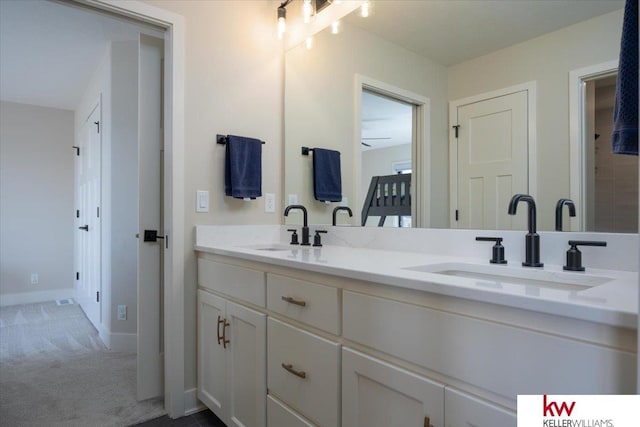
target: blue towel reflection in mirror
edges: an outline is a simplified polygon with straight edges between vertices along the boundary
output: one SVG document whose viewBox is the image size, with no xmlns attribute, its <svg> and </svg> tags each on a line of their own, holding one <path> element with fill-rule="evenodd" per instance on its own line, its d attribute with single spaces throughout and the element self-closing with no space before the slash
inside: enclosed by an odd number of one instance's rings
<svg viewBox="0 0 640 427">
<path fill-rule="evenodd" d="M 225 195 L 228 196 L 241 199 L 254 199 L 262 196 L 262 164 L 261 160 L 262 148 L 262 140 L 234 135 L 228 135 L 226 140 L 225 163 Z"/>
<path fill-rule="evenodd" d="M 313 172 L 314 194 L 315 199 L 322 202 L 338 202 L 342 201 L 340 151 L 318 148 L 313 148 Z"/>
</svg>

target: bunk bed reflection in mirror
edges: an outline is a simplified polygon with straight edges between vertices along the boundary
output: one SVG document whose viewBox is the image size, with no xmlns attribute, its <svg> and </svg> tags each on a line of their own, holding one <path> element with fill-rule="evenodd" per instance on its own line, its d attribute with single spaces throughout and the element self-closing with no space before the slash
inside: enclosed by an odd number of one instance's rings
<svg viewBox="0 0 640 427">
<path fill-rule="evenodd" d="M 365 226 L 369 217 L 379 217 L 378 227 L 384 226 L 387 216 L 398 216 L 398 227 L 411 227 L 411 173 L 399 174 L 380 176 L 372 176 L 368 191 L 363 204 L 361 225 Z"/>
</svg>

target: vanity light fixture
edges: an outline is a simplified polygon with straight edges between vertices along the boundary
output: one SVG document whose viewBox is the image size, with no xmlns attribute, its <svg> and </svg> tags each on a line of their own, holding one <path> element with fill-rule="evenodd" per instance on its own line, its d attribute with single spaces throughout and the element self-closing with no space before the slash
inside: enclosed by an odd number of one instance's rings
<svg viewBox="0 0 640 427">
<path fill-rule="evenodd" d="M 311 19 L 313 11 L 313 7 L 311 3 L 311 0 L 303 0 L 303 7 L 302 11 L 303 15 L 303 20 L 305 24 L 311 23 Z"/>
<path fill-rule="evenodd" d="M 370 0 L 365 0 L 361 6 L 360 13 L 361 17 L 366 18 L 370 15 L 370 10 L 371 4 Z"/>
<path fill-rule="evenodd" d="M 339 33 L 340 29 L 340 21 L 334 21 L 331 25 L 331 33 L 334 34 L 334 35 Z"/>
<path fill-rule="evenodd" d="M 284 34 L 286 30 L 286 6 L 293 0 L 286 0 L 282 3 L 281 3 L 277 10 L 277 16 L 278 20 L 277 23 L 278 39 L 282 39 Z"/>
</svg>

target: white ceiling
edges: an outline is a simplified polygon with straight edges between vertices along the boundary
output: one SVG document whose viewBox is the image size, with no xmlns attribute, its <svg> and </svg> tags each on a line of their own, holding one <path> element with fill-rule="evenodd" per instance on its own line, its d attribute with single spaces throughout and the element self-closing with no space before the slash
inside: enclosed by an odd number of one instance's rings
<svg viewBox="0 0 640 427">
<path fill-rule="evenodd" d="M 0 0 L 0 100 L 73 110 L 76 106 L 106 50 L 109 41 L 137 40 L 140 32 L 161 37 L 161 31 L 145 26 L 140 26 L 102 14 L 90 12 L 83 8 L 41 0 L 26 0 L 16 1 Z"/>
<path fill-rule="evenodd" d="M 544 34 L 624 7 L 624 0 L 373 0 L 372 14 L 367 18 L 361 18 L 354 12 L 347 18 L 348 22 L 393 42 L 445 66 L 456 64 L 539 36 Z"/>
<path fill-rule="evenodd" d="M 362 127 L 361 131 L 363 144 L 368 144 L 369 146 L 361 145 L 362 151 L 384 148 L 397 145 L 408 144 L 412 143 L 412 114 L 413 106 L 409 104 L 388 98 L 371 92 L 363 91 L 362 98 L 362 108 L 361 113 Z"/>
</svg>

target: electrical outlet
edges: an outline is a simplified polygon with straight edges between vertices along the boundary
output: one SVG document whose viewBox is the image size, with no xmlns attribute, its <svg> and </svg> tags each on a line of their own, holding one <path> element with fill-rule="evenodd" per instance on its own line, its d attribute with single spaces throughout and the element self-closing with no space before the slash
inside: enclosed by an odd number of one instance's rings
<svg viewBox="0 0 640 427">
<path fill-rule="evenodd" d="M 266 213 L 274 213 L 275 211 L 275 194 L 273 193 L 267 193 L 265 194 L 264 205 L 264 209 Z"/>
<path fill-rule="evenodd" d="M 118 305 L 117 310 L 117 316 L 118 320 L 127 320 L 127 306 L 125 305 Z"/>
<path fill-rule="evenodd" d="M 31 276 L 31 284 L 33 285 L 37 285 L 39 280 L 38 275 L 37 273 L 32 273 Z"/>
</svg>

